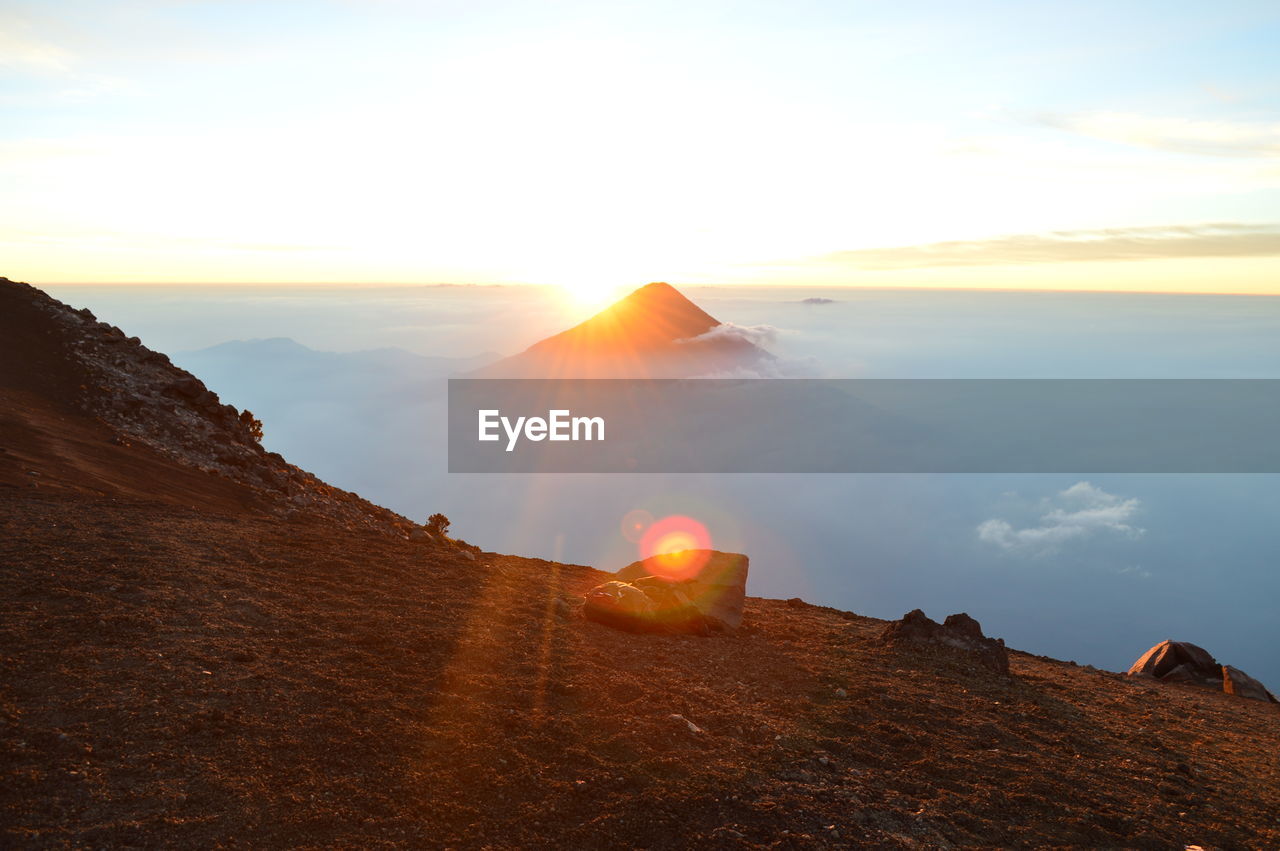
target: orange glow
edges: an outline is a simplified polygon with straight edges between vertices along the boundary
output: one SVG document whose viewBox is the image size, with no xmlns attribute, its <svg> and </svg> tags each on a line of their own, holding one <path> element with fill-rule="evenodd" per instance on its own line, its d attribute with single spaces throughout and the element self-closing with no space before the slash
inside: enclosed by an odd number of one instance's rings
<svg viewBox="0 0 1280 851">
<path fill-rule="evenodd" d="M 703 524 L 692 518 L 680 515 L 670 515 L 649 525 L 640 540 L 639 547 L 641 559 L 653 557 L 656 569 L 666 578 L 676 580 L 688 578 L 697 574 L 708 558 L 707 551 L 711 549 L 711 540 L 709 532 Z"/>
<path fill-rule="evenodd" d="M 574 378 L 662 377 L 662 371 L 689 351 L 684 341 L 694 340 L 719 324 L 716 319 L 691 302 L 675 288 L 664 282 L 651 282 L 568 330 L 542 340 L 520 354 L 519 374 L 505 369 L 500 377 Z"/>
<path fill-rule="evenodd" d="M 555 278 L 562 296 L 574 310 L 590 310 L 597 311 L 608 306 L 625 293 L 621 284 L 602 282 L 595 277 L 588 274 L 581 275 L 563 275 Z"/>
</svg>

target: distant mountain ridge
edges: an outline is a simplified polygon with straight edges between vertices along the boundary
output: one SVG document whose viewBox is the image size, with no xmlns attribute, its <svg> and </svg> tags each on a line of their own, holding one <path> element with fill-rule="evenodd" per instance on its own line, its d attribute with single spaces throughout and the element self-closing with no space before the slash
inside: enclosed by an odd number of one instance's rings
<svg viewBox="0 0 1280 851">
<path fill-rule="evenodd" d="M 340 352 L 312 348 L 288 336 L 228 341 L 201 349 L 175 353 L 174 357 L 183 361 L 202 361 L 209 363 L 223 359 L 229 365 L 248 357 L 259 358 L 264 366 L 269 368 L 280 362 L 316 368 L 331 366 L 399 369 L 444 374 L 467 371 L 498 359 L 499 355 L 491 352 L 465 357 L 450 357 L 421 355 L 399 347 L 383 347 Z"/>
<path fill-rule="evenodd" d="M 394 347 L 341 352 L 316 350 L 285 336 L 264 339 L 234 340 L 197 350 L 175 353 L 174 362 L 202 377 L 210 386 L 236 388 L 232 400 L 273 415 L 279 399 L 310 399 L 316 396 L 318 387 L 323 387 L 323 397 L 361 399 L 406 393 L 418 397 L 434 392 L 434 383 L 443 386 L 443 378 L 463 375 L 500 358 L 492 352 L 470 357 L 427 356 Z"/>
<path fill-rule="evenodd" d="M 572 328 L 542 340 L 518 354 L 477 370 L 473 376 L 489 378 L 517 378 L 696 377 L 747 369 L 774 358 L 768 352 L 748 340 L 730 333 L 713 333 L 718 329 L 732 328 L 708 314 L 668 283 L 658 282 L 645 285 L 609 307 Z"/>
</svg>

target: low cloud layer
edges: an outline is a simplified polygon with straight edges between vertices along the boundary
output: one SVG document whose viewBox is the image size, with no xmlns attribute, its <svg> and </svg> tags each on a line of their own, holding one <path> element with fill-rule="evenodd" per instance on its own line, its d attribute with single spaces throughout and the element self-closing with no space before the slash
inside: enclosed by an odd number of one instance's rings
<svg viewBox="0 0 1280 851">
<path fill-rule="evenodd" d="M 1043 502 L 1041 515 L 1037 524 L 1019 528 L 1004 518 L 990 518 L 976 527 L 979 539 L 1007 551 L 1039 555 L 1055 552 L 1066 543 L 1106 535 L 1121 535 L 1133 538 L 1141 536 L 1145 530 L 1130 523 L 1142 504 L 1135 498 L 1124 498 L 1107 492 L 1086 481 L 1080 481 Z"/>
<path fill-rule="evenodd" d="M 731 322 L 725 322 L 694 338 L 693 341 L 706 341 L 728 339 L 737 339 L 744 340 L 758 346 L 767 347 L 776 342 L 779 332 L 775 326 L 762 324 L 750 326 L 739 325 Z"/>
<path fill-rule="evenodd" d="M 1259 225 L 1235 223 L 1220 223 L 1197 226 L 1170 226 L 1069 231 L 1004 236 L 985 240 L 940 242 L 910 246 L 837 252 L 823 257 L 822 261 L 875 270 L 886 270 L 929 267 L 1018 265 L 1083 261 L 1112 261 L 1208 257 L 1280 256 L 1280 225 Z"/>
<path fill-rule="evenodd" d="M 696 376 L 697 378 L 716 379 L 775 379 L 798 378 L 816 378 L 825 377 L 819 362 L 813 358 L 774 358 L 749 364 Z"/>
<path fill-rule="evenodd" d="M 771 358 L 756 360 L 732 368 L 697 376 L 703 378 L 739 379 L 744 378 L 801 378 L 820 377 L 823 373 L 818 361 L 812 357 L 775 356 Z M 775 326 L 766 324 L 752 325 L 741 325 L 730 322 L 725 322 L 694 338 L 689 342 L 730 339 L 742 340 L 765 349 L 772 347 L 783 332 Z"/>
</svg>

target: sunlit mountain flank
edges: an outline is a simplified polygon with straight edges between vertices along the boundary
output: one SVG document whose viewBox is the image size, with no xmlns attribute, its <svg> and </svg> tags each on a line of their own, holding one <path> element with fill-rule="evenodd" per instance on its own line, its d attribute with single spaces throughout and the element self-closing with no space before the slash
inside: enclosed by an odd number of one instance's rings
<svg viewBox="0 0 1280 851">
<path fill-rule="evenodd" d="M 535 378 L 688 377 L 747 370 L 772 359 L 770 354 L 740 334 L 736 326 L 721 323 L 667 283 L 655 282 L 644 286 L 580 324 L 533 345 L 525 351 L 479 370 L 476 377 Z"/>
</svg>

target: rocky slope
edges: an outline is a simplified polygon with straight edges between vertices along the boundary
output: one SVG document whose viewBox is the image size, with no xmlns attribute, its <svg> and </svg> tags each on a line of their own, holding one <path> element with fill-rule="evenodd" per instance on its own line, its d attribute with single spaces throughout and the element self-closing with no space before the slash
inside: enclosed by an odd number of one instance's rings
<svg viewBox="0 0 1280 851">
<path fill-rule="evenodd" d="M 7 452 L 0 455 L 0 482 L 51 489 L 87 490 L 104 494 L 151 495 L 185 504 L 207 500 L 211 489 L 243 507 L 289 517 L 307 513 L 327 517 L 349 529 L 368 528 L 394 535 L 428 534 L 408 519 L 323 482 L 259 445 L 260 427 L 251 414 L 226 405 L 196 377 L 172 364 L 165 354 L 153 351 L 117 327 L 98 321 L 88 309 L 75 310 L 34 287 L 0 277 L 0 391 L 6 403 L 0 407 L 0 430 Z"/>
<path fill-rule="evenodd" d="M 610 576 L 593 569 L 438 545 L 375 506 L 317 481 L 258 448 L 238 412 L 226 411 L 138 344 L 26 288 L 5 282 L 0 291 L 0 635 L 0 847 L 158 847 L 757 848 L 1018 846 L 1263 848 L 1280 846 L 1280 707 L 1190 685 L 1134 678 L 1007 650 L 1007 670 L 977 661 L 967 644 L 990 647 L 977 625 L 957 617 L 942 625 L 909 618 L 933 640 L 913 640 L 880 621 L 795 601 L 746 598 L 738 631 L 707 636 L 627 634 L 580 617 L 583 596 Z"/>
</svg>

